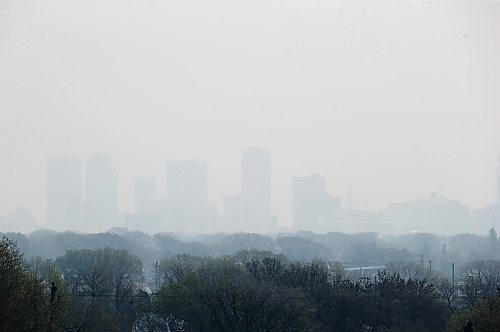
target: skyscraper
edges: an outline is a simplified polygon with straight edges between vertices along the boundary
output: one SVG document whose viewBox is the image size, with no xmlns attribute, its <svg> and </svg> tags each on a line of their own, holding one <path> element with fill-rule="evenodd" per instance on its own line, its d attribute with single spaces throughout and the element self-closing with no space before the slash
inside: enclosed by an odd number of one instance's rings
<svg viewBox="0 0 500 332">
<path fill-rule="evenodd" d="M 214 204 L 208 201 L 208 166 L 205 162 L 195 161 L 176 161 L 167 163 L 167 178 L 165 219 L 166 223 L 165 228 L 170 231 L 204 233 L 212 231 L 215 225 L 216 215 Z"/>
<path fill-rule="evenodd" d="M 87 211 L 87 230 L 100 232 L 105 231 L 111 228 L 116 224 L 117 220 L 118 211 L 117 207 L 118 195 L 117 174 L 110 157 L 103 155 L 91 155 L 87 163 L 85 178 L 85 196 Z"/>
<path fill-rule="evenodd" d="M 500 207 L 500 156 L 498 157 L 497 158 L 497 205 L 499 205 Z"/>
<path fill-rule="evenodd" d="M 135 214 L 127 215 L 125 218 L 125 226 L 130 229 L 134 229 L 149 233 L 156 233 L 164 231 L 162 222 L 161 209 L 157 200 L 156 199 L 156 186 L 155 179 L 151 177 L 139 177 L 135 178 L 134 189 Z"/>
<path fill-rule="evenodd" d="M 82 197 L 81 160 L 77 158 L 59 157 L 47 158 L 47 227 L 56 230 L 72 230 L 79 229 L 79 222 Z"/>
<path fill-rule="evenodd" d="M 256 231 L 262 231 L 269 230 L 271 218 L 271 154 L 269 150 L 262 148 L 248 148 L 242 152 L 242 194 L 246 202 L 248 210 L 247 212 L 248 216 L 247 225 L 249 229 Z"/>
<path fill-rule="evenodd" d="M 156 188 L 155 179 L 150 177 L 136 177 L 134 185 L 134 192 L 135 214 L 141 214 L 151 212 L 156 198 Z"/>
<path fill-rule="evenodd" d="M 315 174 L 307 177 L 297 177 L 293 178 L 292 219 L 294 228 L 298 230 L 308 230 L 320 232 L 332 230 L 334 216 L 340 212 L 341 208 L 341 202 L 337 199 L 333 199 L 326 191 L 326 178 Z"/>
<path fill-rule="evenodd" d="M 250 229 L 248 222 L 248 205 L 242 194 L 225 195 L 223 199 L 223 214 L 225 223 L 224 224 L 223 231 L 228 232 L 234 232 L 249 231 Z"/>
<path fill-rule="evenodd" d="M 258 196 L 270 204 L 266 204 L 270 215 L 271 187 L 271 156 L 269 150 L 261 148 L 248 148 L 242 152 L 242 193 L 246 195 Z"/>
<path fill-rule="evenodd" d="M 269 150 L 261 148 L 248 148 L 242 152 L 242 164 L 241 193 L 237 195 L 229 195 L 224 198 L 224 216 L 228 228 L 234 231 L 241 231 L 264 232 L 269 231 L 273 227 L 271 215 L 271 154 Z"/>
<path fill-rule="evenodd" d="M 193 161 L 176 161 L 167 163 L 167 186 L 166 190 L 167 196 L 167 200 L 175 206 L 190 207 L 196 207 L 204 205 L 208 199 L 208 166 L 205 162 Z"/>
</svg>

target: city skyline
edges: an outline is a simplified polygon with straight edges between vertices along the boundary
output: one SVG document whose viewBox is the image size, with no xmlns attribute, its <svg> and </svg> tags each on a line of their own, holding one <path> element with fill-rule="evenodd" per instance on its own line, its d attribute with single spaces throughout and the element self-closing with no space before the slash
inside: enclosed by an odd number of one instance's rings
<svg viewBox="0 0 500 332">
<path fill-rule="evenodd" d="M 295 331 L 393 331 L 497 330 L 500 325 L 500 41 L 500 0 L 131 0 L 0 0 L 0 282 L 0 325 L 6 321 L 7 330 L 160 331 L 266 330 Z"/>
<path fill-rule="evenodd" d="M 327 188 L 328 178 L 315 173 L 307 176 L 296 176 L 291 179 L 293 200 L 291 205 L 292 219 L 289 223 L 277 220 L 273 211 L 269 208 L 271 193 L 271 150 L 260 148 L 249 148 L 242 151 L 241 191 L 237 194 L 225 194 L 223 209 L 217 209 L 210 201 L 208 179 L 208 163 L 200 161 L 170 161 L 166 163 L 166 195 L 159 195 L 156 190 L 157 179 L 153 177 L 135 177 L 134 185 L 134 210 L 119 213 L 115 206 L 119 190 L 115 181 L 119 176 L 115 170 L 113 160 L 107 155 L 90 155 L 85 165 L 86 172 L 82 172 L 82 163 L 79 158 L 63 157 L 47 157 L 47 221 L 42 227 L 59 230 L 104 231 L 113 227 L 130 227 L 147 231 L 198 232 L 212 232 L 216 230 L 266 232 L 275 231 L 281 227 L 287 227 L 291 229 L 319 231 L 348 230 L 360 220 L 348 216 L 350 208 L 346 207 L 348 198 L 332 197 Z M 410 222 L 415 229 L 432 229 L 432 224 L 448 219 L 457 221 L 456 230 L 467 230 L 468 208 L 458 200 L 450 200 L 440 192 L 430 192 L 413 200 L 389 202 L 386 207 L 375 213 L 383 212 L 382 219 L 391 220 L 393 230 L 405 230 L 404 222 Z M 435 205 L 436 198 L 448 207 L 437 214 L 434 221 L 418 221 L 424 204 Z M 493 202 L 476 211 L 484 216 L 476 218 L 476 222 L 498 217 L 498 203 Z M 497 189 L 500 196 L 500 171 L 496 175 Z M 73 225 L 64 226 L 64 218 L 73 220 Z M 146 218 L 151 225 L 141 225 L 141 218 Z M 24 219 L 31 218 L 28 210 L 22 214 Z M 497 158 L 497 170 L 500 170 L 500 158 Z M 372 223 L 372 230 L 376 230 L 379 225 Z M 184 209 L 180 216 L 176 209 Z M 209 209 L 214 209 L 215 216 Z"/>
<path fill-rule="evenodd" d="M 273 213 L 278 216 L 278 223 L 289 226 L 292 219 L 291 204 L 291 194 L 292 190 L 291 179 L 297 176 L 307 176 L 313 174 L 320 174 L 328 178 L 328 190 L 333 196 L 340 197 L 345 201 L 350 189 L 355 208 L 370 211 L 379 211 L 385 208 L 391 203 L 401 201 L 409 201 L 419 196 L 424 196 L 434 192 L 444 192 L 450 197 L 459 200 L 472 209 L 477 209 L 493 204 L 498 200 L 500 181 L 497 175 L 499 173 L 497 163 L 499 157 L 491 157 L 489 162 L 484 165 L 489 171 L 481 175 L 490 178 L 488 186 L 490 189 L 481 192 L 490 192 L 489 199 L 480 204 L 473 204 L 467 201 L 466 197 L 450 194 L 450 190 L 446 190 L 443 186 L 429 186 L 421 190 L 412 192 L 408 190 L 406 195 L 382 202 L 376 206 L 367 206 L 363 203 L 368 199 L 363 187 L 346 183 L 342 185 L 336 185 L 341 179 L 334 174 L 315 171 L 313 167 L 300 173 L 292 174 L 288 178 L 275 171 L 276 175 L 273 179 L 273 188 L 279 185 L 288 187 L 287 191 L 279 190 L 273 191 L 274 209 Z M 164 169 L 167 161 L 159 164 L 160 175 L 152 174 L 155 172 L 142 172 L 134 174 L 129 174 L 125 177 L 121 171 L 123 165 L 116 163 L 118 173 L 122 175 L 118 178 L 120 190 L 118 208 L 118 213 L 130 213 L 134 211 L 133 184 L 135 177 L 145 176 L 152 177 L 161 184 L 165 182 Z M 241 182 L 240 174 L 236 171 L 239 167 L 236 156 L 241 152 L 236 151 L 232 162 L 233 170 L 223 174 L 232 174 L 233 182 L 226 187 L 233 188 L 223 192 L 214 190 L 214 186 L 219 182 L 214 175 L 221 175 L 220 171 L 231 168 L 227 165 L 222 165 L 217 169 L 214 165 L 207 161 L 209 167 L 212 172 L 209 177 L 209 198 L 215 202 L 218 211 L 223 211 L 223 196 L 232 192 L 236 193 Z M 45 206 L 46 200 L 40 192 L 37 197 L 32 198 L 35 203 L 29 204 L 25 202 L 12 202 L 12 208 L 0 210 L 0 214 L 6 215 L 14 213 L 18 207 L 29 207 L 37 223 L 41 223 L 45 218 L 47 212 Z M 157 192 L 158 197 L 165 196 L 164 185 L 159 185 Z M 45 185 L 42 191 L 46 192 L 46 181 L 42 181 Z M 220 182 L 228 182 L 226 178 Z M 92 152 L 88 156 L 97 154 Z M 498 179 L 491 182 L 491 178 Z M 110 153 L 111 159 L 115 160 Z M 79 158 L 84 160 L 85 156 Z"/>
<path fill-rule="evenodd" d="M 272 210 L 280 223 L 289 224 L 292 219 L 292 178 L 316 173 L 327 178 L 327 192 L 345 199 L 350 189 L 354 209 L 372 211 L 385 209 L 390 202 L 411 201 L 417 196 L 441 191 L 475 210 L 496 202 L 496 160 L 500 153 L 500 94 L 499 4 L 494 2 L 404 1 L 382 1 L 375 3 L 353 0 L 270 1 L 258 0 L 242 4 L 224 0 L 213 3 L 153 1 L 149 2 L 85 1 L 74 6 L 63 0 L 54 0 L 47 4 L 31 0 L 0 2 L 0 102 L 0 152 L 0 214 L 14 215 L 18 206 L 28 206 L 37 222 L 46 218 L 46 157 L 51 156 L 74 156 L 82 159 L 95 153 L 111 156 L 118 174 L 118 212 L 134 211 L 134 180 L 138 175 L 156 178 L 158 195 L 164 195 L 165 163 L 172 160 L 202 160 L 208 163 L 208 196 L 221 212 L 224 195 L 240 193 L 241 166 L 237 157 L 245 147 L 262 146 L 273 152 Z"/>
</svg>

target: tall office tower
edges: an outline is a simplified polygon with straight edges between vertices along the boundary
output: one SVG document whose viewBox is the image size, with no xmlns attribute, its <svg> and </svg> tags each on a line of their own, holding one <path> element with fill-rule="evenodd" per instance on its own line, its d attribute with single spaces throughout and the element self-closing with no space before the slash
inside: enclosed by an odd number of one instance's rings
<svg viewBox="0 0 500 332">
<path fill-rule="evenodd" d="M 80 226 L 80 212 L 82 197 L 81 160 L 77 158 L 59 157 L 47 158 L 47 227 L 51 229 L 60 230 L 77 230 Z"/>
<path fill-rule="evenodd" d="M 178 161 L 167 163 L 167 189 L 166 187 L 167 200 L 175 206 L 183 206 L 196 207 L 205 205 L 208 198 L 208 166 L 206 163 L 197 161 Z"/>
<path fill-rule="evenodd" d="M 163 231 L 161 211 L 160 207 L 156 199 L 156 183 L 154 178 L 148 177 L 136 177 L 134 185 L 134 192 L 135 214 L 125 216 L 125 224 L 128 229 L 133 229 L 152 234 Z"/>
<path fill-rule="evenodd" d="M 351 190 L 350 188 L 347 193 L 347 196 L 345 200 L 345 210 L 348 211 L 352 211 L 353 209 L 353 200 Z"/>
<path fill-rule="evenodd" d="M 156 188 L 155 179 L 150 177 L 136 177 L 134 185 L 134 193 L 135 213 L 140 214 L 152 212 L 154 205 L 156 197 Z"/>
<path fill-rule="evenodd" d="M 166 199 L 167 205 L 166 226 L 167 230 L 181 232 L 200 232 L 204 233 L 213 230 L 216 216 L 216 212 L 212 203 L 208 201 L 208 166 L 206 162 L 192 161 L 177 161 L 167 163 L 167 178 Z"/>
<path fill-rule="evenodd" d="M 224 221 L 223 232 L 236 232 L 247 231 L 251 230 L 248 220 L 248 205 L 242 194 L 234 194 L 232 195 L 225 195 L 223 198 L 223 211 Z"/>
<path fill-rule="evenodd" d="M 87 209 L 87 230 L 93 232 L 100 232 L 108 230 L 117 224 L 118 206 L 118 193 L 117 174 L 110 157 L 103 155 L 91 155 L 87 163 L 85 178 L 85 197 Z"/>
<path fill-rule="evenodd" d="M 327 194 L 326 189 L 326 178 L 316 175 L 305 177 L 295 177 L 293 180 L 292 215 L 292 219 L 295 229 L 300 230 L 309 230 L 319 232 L 327 231 L 331 230 L 333 217 L 336 212 L 340 212 L 340 203 Z"/>
<path fill-rule="evenodd" d="M 499 205 L 500 207 L 500 156 L 498 157 L 497 158 L 497 205 Z"/>
<path fill-rule="evenodd" d="M 261 148 L 250 148 L 242 151 L 242 195 L 245 202 L 247 219 L 245 222 L 248 230 L 260 232 L 266 231 L 270 229 L 271 215 L 271 154 L 269 150 Z"/>
</svg>

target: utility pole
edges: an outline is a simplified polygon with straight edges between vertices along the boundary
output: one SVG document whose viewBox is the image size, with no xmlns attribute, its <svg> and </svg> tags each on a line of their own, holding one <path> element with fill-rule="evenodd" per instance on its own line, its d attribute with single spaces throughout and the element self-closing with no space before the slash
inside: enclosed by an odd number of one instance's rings
<svg viewBox="0 0 500 332">
<path fill-rule="evenodd" d="M 432 260 L 429 260 L 429 272 L 432 272 Z"/>
<path fill-rule="evenodd" d="M 452 287 L 454 293 L 455 290 L 455 265 L 454 263 L 450 264 L 452 265 Z"/>
<path fill-rule="evenodd" d="M 159 261 L 156 261 L 155 264 L 155 271 L 156 287 L 156 292 L 158 292 L 158 285 L 159 269 Z"/>
<path fill-rule="evenodd" d="M 424 256 L 422 253 L 420 256 L 420 262 L 423 269 L 424 266 Z"/>
</svg>

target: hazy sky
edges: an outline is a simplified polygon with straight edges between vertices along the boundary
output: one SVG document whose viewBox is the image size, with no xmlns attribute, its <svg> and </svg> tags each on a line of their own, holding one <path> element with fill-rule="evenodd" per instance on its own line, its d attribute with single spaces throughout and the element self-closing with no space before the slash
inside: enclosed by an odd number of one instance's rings
<svg viewBox="0 0 500 332">
<path fill-rule="evenodd" d="M 13 213 L 17 205 L 32 207 L 39 222 L 45 220 L 46 156 L 68 155 L 85 158 L 91 153 L 111 154 L 119 174 L 119 210 L 132 211 L 134 176 L 156 176 L 160 195 L 164 195 L 166 161 L 181 159 L 195 159 L 209 162 L 209 195 L 221 209 L 222 194 L 235 193 L 240 189 L 241 150 L 250 146 L 265 146 L 273 152 L 273 210 L 282 225 L 290 222 L 292 177 L 318 173 L 327 177 L 330 194 L 344 197 L 351 187 L 354 208 L 381 209 L 389 202 L 405 200 L 440 190 L 472 207 L 481 207 L 495 201 L 495 161 L 500 152 L 500 3 L 387 1 L 275 0 L 0 0 L 0 214 Z"/>
</svg>

